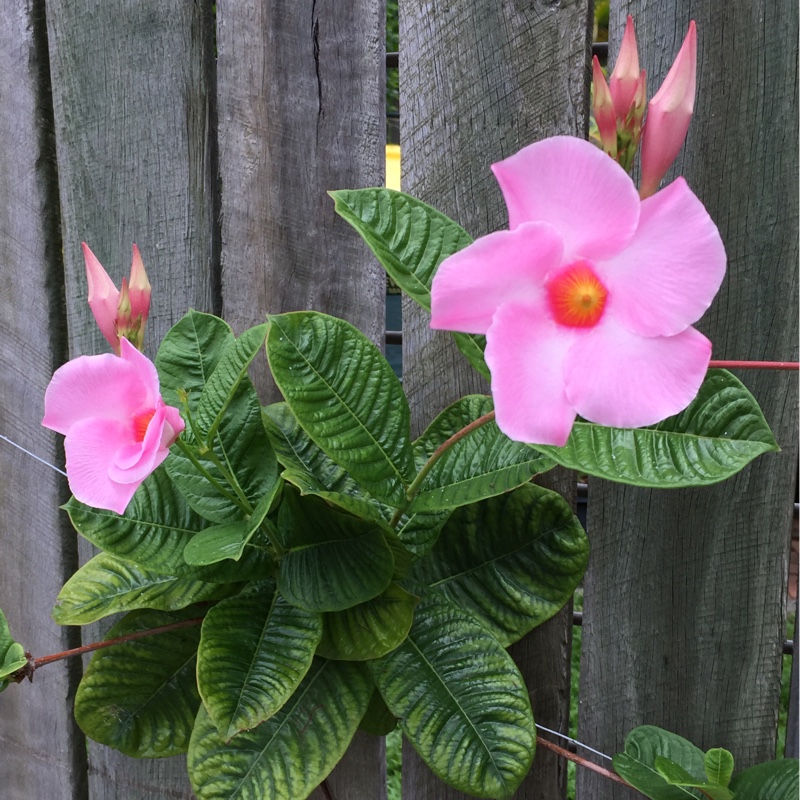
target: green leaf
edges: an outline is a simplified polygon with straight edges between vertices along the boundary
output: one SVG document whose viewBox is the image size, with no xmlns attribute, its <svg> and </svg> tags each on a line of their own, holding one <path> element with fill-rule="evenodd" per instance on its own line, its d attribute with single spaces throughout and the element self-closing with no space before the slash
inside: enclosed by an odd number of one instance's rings
<svg viewBox="0 0 800 800">
<path fill-rule="evenodd" d="M 589 559 L 589 542 L 580 523 L 559 494 L 528 483 L 505 495 L 455 510 L 428 556 L 415 563 L 409 575 L 412 586 L 421 583 L 453 601 L 490 630 L 505 647 L 553 615 L 569 600 L 584 574 Z"/>
<path fill-rule="evenodd" d="M 730 783 L 734 768 L 734 759 L 731 752 L 723 748 L 712 748 L 705 753 L 704 760 L 704 765 L 706 774 L 710 782 L 714 783 L 727 787 Z"/>
<path fill-rule="evenodd" d="M 27 658 L 23 647 L 12 638 L 7 620 L 4 614 L 0 609 L 0 693 L 9 685 L 8 676 L 23 668 L 27 663 Z"/>
<path fill-rule="evenodd" d="M 301 684 L 281 710 L 253 730 L 242 733 L 226 744 L 204 708 L 199 711 L 188 754 L 188 771 L 195 793 L 203 800 L 304 800 L 334 767 L 346 750 L 367 707 L 372 690 L 372 683 L 364 665 L 315 659 Z"/>
<path fill-rule="evenodd" d="M 143 608 L 148 608 L 167 611 L 180 609 L 200 601 L 212 601 L 228 595 L 231 590 L 221 585 L 200 580 L 193 576 L 180 578 L 150 571 L 132 562 L 107 553 L 100 553 L 85 564 L 69 579 L 59 593 L 52 614 L 54 621 L 62 625 L 81 625 L 90 623 L 114 613 Z"/>
<path fill-rule="evenodd" d="M 422 483 L 419 492 L 411 504 L 410 511 L 435 511 L 457 507 L 498 495 L 529 481 L 532 477 L 553 467 L 553 461 L 527 445 L 511 440 L 500 431 L 495 422 L 491 421 L 479 427 L 453 444 L 434 464 Z M 492 398 L 480 395 L 472 395 L 463 398 L 443 411 L 415 443 L 418 463 L 431 457 L 440 445 L 471 423 L 493 410 Z"/>
<path fill-rule="evenodd" d="M 689 788 L 694 788 L 700 790 L 703 796 L 715 800 L 733 800 L 733 793 L 726 787 L 714 782 L 698 781 L 678 764 L 662 756 L 656 756 L 654 764 L 656 771 L 665 781 L 671 785 Z"/>
<path fill-rule="evenodd" d="M 396 532 L 399 540 L 406 549 L 418 558 L 424 556 L 435 544 L 442 529 L 451 515 L 450 509 L 445 511 L 423 512 L 414 512 L 409 515 L 405 514 L 402 516 Z"/>
<path fill-rule="evenodd" d="M 195 681 L 196 652 L 200 636 L 200 624 L 130 641 L 98 651 L 93 655 L 77 691 L 74 713 L 79 726 L 92 739 L 134 757 L 166 757 L 186 752 L 200 700 Z M 107 633 L 109 639 L 181 621 L 197 615 L 186 610 L 179 612 L 140 610 L 128 614 Z"/>
<path fill-rule="evenodd" d="M 430 292 L 432 280 L 439 265 L 445 258 L 470 244 L 473 240 L 457 223 L 430 206 L 408 195 L 393 190 L 381 188 L 330 191 L 335 203 L 335 210 L 358 231 L 384 268 L 402 290 L 425 310 L 430 311 Z M 457 346 L 475 368 L 486 378 L 490 377 L 483 356 L 485 337 L 459 333 L 454 335 Z"/>
<path fill-rule="evenodd" d="M 222 738 L 228 741 L 241 731 L 253 728 L 276 713 L 292 695 L 309 668 L 322 632 L 321 615 L 291 606 L 275 592 L 274 581 L 253 585 L 242 593 L 221 602 L 209 611 L 203 623 L 197 670 L 199 690 L 205 706 Z"/>
<path fill-rule="evenodd" d="M 536 735 L 527 688 L 514 662 L 495 637 L 469 615 L 448 601 L 434 595 L 423 598 L 417 609 L 411 632 L 405 642 L 384 658 L 372 663 L 375 681 L 389 709 L 399 720 L 404 733 L 427 764 L 438 776 L 462 792 L 484 798 L 509 798 L 529 771 L 534 754 Z"/>
<path fill-rule="evenodd" d="M 222 353 L 213 372 L 206 382 L 196 409 L 195 421 L 201 430 L 206 443 L 210 444 L 229 407 L 238 393 L 238 389 L 243 382 L 250 386 L 247 370 L 250 364 L 263 345 L 267 332 L 268 324 L 263 324 L 247 330 L 232 343 L 228 344 Z"/>
<path fill-rule="evenodd" d="M 267 352 L 274 379 L 300 424 L 317 445 L 335 462 L 346 469 L 356 482 L 380 501 L 388 503 L 403 503 L 406 488 L 416 474 L 409 430 L 409 408 L 398 379 L 377 348 L 349 323 L 315 312 L 296 312 L 269 317 L 270 325 L 267 341 Z"/>
<path fill-rule="evenodd" d="M 796 800 L 800 792 L 800 761 L 796 759 L 779 759 L 755 765 L 745 770 L 734 777 L 731 786 L 736 800 Z"/>
<path fill-rule="evenodd" d="M 385 591 L 371 600 L 341 611 L 323 614 L 323 634 L 317 650 L 318 655 L 327 658 L 349 661 L 363 661 L 378 658 L 394 650 L 407 636 L 412 624 L 414 608 L 420 599 L 393 582 Z"/>
<path fill-rule="evenodd" d="M 380 694 L 377 688 L 372 695 L 366 712 L 359 726 L 359 730 L 375 736 L 385 736 L 397 727 L 397 720 L 389 710 Z"/>
<path fill-rule="evenodd" d="M 290 603 L 311 611 L 339 611 L 374 598 L 388 587 L 394 571 L 394 559 L 381 531 L 376 525 L 336 511 L 319 501 L 309 498 L 299 499 L 294 492 L 286 490 L 279 514 L 278 526 L 288 552 L 281 560 L 278 581 L 279 590 Z"/>
<path fill-rule="evenodd" d="M 697 397 L 685 411 L 650 428 L 632 429 L 608 428 L 576 421 L 566 447 L 534 446 L 563 466 L 609 480 L 645 487 L 673 488 L 714 484 L 733 475 L 759 455 L 779 449 L 760 408 L 748 390 L 731 374 L 723 370 L 710 370 Z"/>
<path fill-rule="evenodd" d="M 277 461 L 261 421 L 261 409 L 256 393 L 246 375 L 238 385 L 217 428 L 213 446 L 214 455 L 236 479 L 249 502 L 254 506 L 265 495 L 275 492 L 279 482 Z M 174 448 L 165 464 L 170 478 L 194 510 L 212 522 L 225 523 L 242 518 L 243 513 L 233 488 L 211 458 L 191 443 L 186 443 L 206 472 L 212 476 L 212 482 L 181 449 Z"/>
<path fill-rule="evenodd" d="M 613 762 L 614 770 L 625 780 L 652 800 L 687 800 L 702 797 L 699 790 L 683 786 L 672 785 L 656 770 L 656 759 L 660 757 L 670 760 L 677 765 L 699 784 L 707 783 L 704 765 L 704 755 L 702 751 L 687 740 L 677 735 L 654 726 L 640 726 L 631 731 L 625 739 L 625 753 L 614 755 Z"/>
<path fill-rule="evenodd" d="M 159 376 L 162 395 L 166 404 L 181 407 L 182 403 L 178 395 L 179 390 L 187 391 L 190 409 L 195 409 L 201 393 L 208 379 L 212 374 L 223 351 L 234 339 L 231 329 L 223 320 L 215 316 L 191 310 L 165 335 L 156 357 L 155 363 Z"/>
</svg>

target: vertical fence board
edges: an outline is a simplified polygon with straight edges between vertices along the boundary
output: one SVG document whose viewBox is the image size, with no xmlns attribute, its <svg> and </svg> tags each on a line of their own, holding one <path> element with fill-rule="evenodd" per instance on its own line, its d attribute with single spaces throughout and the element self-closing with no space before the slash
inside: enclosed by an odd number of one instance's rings
<svg viewBox="0 0 800 800">
<path fill-rule="evenodd" d="M 61 309 L 60 250 L 58 210 L 45 23 L 41 9 L 23 0 L 13 0 L 0 18 L 0 182 L 0 263 L 4 272 L 0 300 L 0 432 L 53 464 L 64 462 L 55 436 L 41 427 L 44 392 L 55 365 L 66 351 L 66 330 Z M 77 564 L 77 548 L 59 506 L 65 499 L 61 476 L 5 442 L 0 442 L 0 539 L 3 555 L 0 561 L 0 605 L 8 619 L 13 635 L 36 657 L 80 644 L 76 630 L 59 627 L 49 619 L 56 591 Z M 7 800 L 41 797 L 82 799 L 86 797 L 85 752 L 84 740 L 72 717 L 72 699 L 80 674 L 80 663 L 56 663 L 37 672 L 35 683 L 8 687 L 0 699 L 0 793 Z"/>
<path fill-rule="evenodd" d="M 129 272 L 132 241 L 139 245 L 154 291 L 145 350 L 151 357 L 169 327 L 191 307 L 208 312 L 216 307 L 209 202 L 213 148 L 209 142 L 208 59 L 212 56 L 209 21 L 204 15 L 208 5 L 174 0 L 126 0 L 110 3 L 94 0 L 80 5 L 66 0 L 49 0 L 47 6 L 62 215 L 70 356 L 108 350 L 90 315 L 80 242 L 85 239 L 117 282 Z M 150 800 L 191 797 L 183 758 L 138 761 L 90 742 L 89 775 L 91 797 Z M 86 639 L 101 637 L 108 624 L 87 626 Z M 82 546 L 82 561 L 91 556 L 91 547 Z"/>
<path fill-rule="evenodd" d="M 347 319 L 378 344 L 382 342 L 385 325 L 385 279 L 379 265 L 350 227 L 335 215 L 327 190 L 382 185 L 384 178 L 385 112 L 384 3 L 367 0 L 338 4 L 313 0 L 289 4 L 278 0 L 251 0 L 219 5 L 217 25 L 218 62 L 217 69 L 220 145 L 223 315 L 236 331 L 263 321 L 266 314 L 310 308 Z M 327 780 L 327 789 L 334 800 L 375 800 L 386 795 L 382 739 L 359 735 L 340 765 Z M 263 361 L 256 365 L 253 373 L 263 401 L 280 399 Z M 330 800 L 320 789 L 311 798 Z"/>
<path fill-rule="evenodd" d="M 458 221 L 474 237 L 507 226 L 506 211 L 489 166 L 530 142 L 554 134 L 584 135 L 587 127 L 587 71 L 590 22 L 588 4 L 577 2 L 557 4 L 540 0 L 523 4 L 463 3 L 447 4 L 400 0 L 400 49 L 401 135 L 404 191 L 423 199 Z M 429 332 L 429 316 L 407 302 L 404 306 L 404 384 L 412 410 L 412 428 L 416 436 L 440 410 L 466 393 L 488 391 L 460 355 L 447 334 Z M 563 613 L 515 647 L 515 653 L 530 688 L 537 720 L 548 727 L 565 729 L 568 716 L 570 619 Z M 465 796 L 437 780 L 406 743 L 403 755 L 403 796 L 412 800 L 454 800 Z M 563 792 L 564 781 L 559 765 L 548 756 L 539 754 L 531 773 L 515 797 L 553 799 Z M 546 704 L 541 701 L 547 686 L 554 691 Z"/>
<path fill-rule="evenodd" d="M 727 483 L 705 489 L 659 492 L 591 482 L 589 510 L 593 552 L 586 584 L 581 692 L 580 736 L 606 753 L 620 750 L 626 730 L 647 722 L 684 734 L 700 747 L 723 746 L 733 751 L 739 768 L 774 757 L 789 539 L 797 453 L 797 377 L 791 374 L 746 372 L 740 376 L 760 402 L 784 452 L 763 457 Z M 719 226 L 730 264 L 723 289 L 701 326 L 714 342 L 714 358 L 797 361 L 797 5 L 791 2 L 678 2 L 612 2 L 612 36 L 619 42 L 626 12 L 635 15 L 643 65 L 647 65 L 652 94 L 663 78 L 693 16 L 699 28 L 698 101 L 684 154 L 673 173 L 684 174 Z M 583 770 L 579 775 L 579 797 L 596 799 L 634 796 Z"/>
</svg>

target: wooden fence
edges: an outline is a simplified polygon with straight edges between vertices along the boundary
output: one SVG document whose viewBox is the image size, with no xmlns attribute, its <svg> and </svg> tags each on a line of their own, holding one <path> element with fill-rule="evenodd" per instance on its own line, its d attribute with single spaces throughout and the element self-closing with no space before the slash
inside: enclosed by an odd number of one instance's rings
<svg viewBox="0 0 800 800">
<path fill-rule="evenodd" d="M 237 332 L 271 313 L 310 307 L 346 318 L 380 344 L 384 327 L 384 279 L 360 239 L 335 216 L 326 189 L 380 185 L 384 177 L 384 6 L 367 0 L 219 0 L 167 0 L 5 0 L 0 23 L 0 432 L 52 463 L 64 463 L 58 438 L 40 427 L 43 394 L 53 370 L 68 358 L 105 349 L 88 311 L 80 242 L 86 240 L 114 276 L 127 271 L 132 241 L 139 245 L 154 288 L 146 350 L 152 355 L 165 332 L 189 307 L 223 314 Z M 591 482 L 588 527 L 593 550 L 586 581 L 579 738 L 608 753 L 620 750 L 625 731 L 643 722 L 665 726 L 704 746 L 731 748 L 740 767 L 774 756 L 790 530 L 797 461 L 797 382 L 794 374 L 743 374 L 783 447 L 717 488 L 661 492 Z M 628 12 L 636 17 L 642 61 L 652 88 L 662 81 L 693 15 L 700 34 L 697 114 L 674 172 L 684 174 L 721 229 L 729 257 L 729 277 L 702 327 L 714 342 L 715 358 L 796 360 L 798 220 L 797 4 L 792 0 L 611 0 L 612 54 Z M 405 190 L 439 207 L 476 235 L 505 226 L 505 213 L 488 165 L 529 142 L 555 133 L 587 134 L 591 12 L 586 0 L 511 2 L 400 0 L 401 136 Z M 0 795 L 6 800 L 150 800 L 191 797 L 182 758 L 138 762 L 84 740 L 72 719 L 71 706 L 82 665 L 73 662 L 40 670 L 34 686 L 12 687 L 0 697 Z M 61 629 L 49 620 L 56 590 L 89 553 L 58 508 L 68 495 L 58 474 L 0 441 L 0 603 L 16 636 L 37 656 L 99 637 L 103 628 Z M 431 335 L 424 314 L 405 308 L 405 383 L 417 431 L 451 400 L 480 387 L 443 334 Z M 562 731 L 567 726 L 571 619 L 567 609 L 513 648 L 530 685 L 536 721 Z M 385 796 L 381 740 L 360 735 L 328 782 L 335 800 L 374 800 Z M 515 797 L 557 800 L 564 791 L 564 765 L 540 748 L 533 771 Z M 404 751 L 404 800 L 453 800 L 464 796 L 440 784 L 411 751 Z M 627 798 L 632 794 L 584 772 L 578 782 L 579 798 Z M 257 378 L 264 402 L 276 398 L 263 365 Z M 568 487 L 575 479 L 557 474 L 552 480 Z"/>
</svg>

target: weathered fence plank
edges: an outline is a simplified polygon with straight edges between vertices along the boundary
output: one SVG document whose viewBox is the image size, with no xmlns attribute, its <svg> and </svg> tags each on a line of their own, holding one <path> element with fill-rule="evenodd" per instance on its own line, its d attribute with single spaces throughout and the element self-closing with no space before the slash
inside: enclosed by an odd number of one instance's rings
<svg viewBox="0 0 800 800">
<path fill-rule="evenodd" d="M 13 0 L 0 18 L 0 182 L 0 261 L 3 277 L 0 301 L 0 432 L 51 463 L 63 463 L 63 452 L 54 435 L 40 426 L 44 392 L 54 367 L 66 354 L 66 328 L 61 308 L 61 256 L 45 20 L 26 0 Z M 0 564 L 0 606 L 7 616 L 13 635 L 37 657 L 80 644 L 77 630 L 60 628 L 49 619 L 57 589 L 77 565 L 77 546 L 59 506 L 66 498 L 60 475 L 5 442 L 0 442 L 0 538 L 3 554 Z M 84 799 L 86 794 L 84 741 L 72 718 L 72 699 L 80 674 L 80 663 L 51 665 L 37 673 L 35 685 L 10 686 L 3 694 L 0 721 L 0 794 L 9 800 L 43 797 Z"/>
<path fill-rule="evenodd" d="M 687 737 L 701 747 L 724 746 L 733 751 L 739 768 L 774 757 L 788 552 L 797 454 L 797 377 L 791 374 L 746 372 L 741 375 L 762 406 L 784 452 L 763 457 L 733 479 L 713 488 L 668 492 L 648 491 L 591 482 L 589 508 L 592 556 L 586 583 L 580 717 L 580 738 L 606 752 L 620 751 L 626 730 L 643 723 L 657 724 Z M 792 2 L 678 2 L 612 2 L 611 32 L 618 45 L 627 12 L 633 13 L 649 82 L 654 89 L 664 77 L 693 16 L 699 29 L 698 98 L 685 152 L 673 172 L 685 176 L 720 228 L 730 264 L 722 291 L 701 326 L 714 342 L 714 358 L 797 360 L 797 38 L 797 4 Z M 579 775 L 578 797 L 596 799 L 634 796 L 583 770 Z"/>
<path fill-rule="evenodd" d="M 588 4 L 536 2 L 524 4 L 465 3 L 448 5 L 410 0 L 400 0 L 400 66 L 401 144 L 403 155 L 403 190 L 432 204 L 458 221 L 473 237 L 507 226 L 506 210 L 488 166 L 533 141 L 554 134 L 585 135 L 587 127 L 587 75 L 590 22 Z M 416 435 L 445 406 L 467 393 L 488 391 L 451 343 L 447 334 L 432 334 L 428 328 L 429 316 L 407 302 L 404 306 L 404 384 L 412 410 L 412 427 Z M 535 716 L 545 726 L 566 731 L 568 718 L 570 618 L 564 612 L 513 649 L 530 688 Z M 412 800 L 453 800 L 464 796 L 437 780 L 406 743 L 403 755 L 403 796 Z M 515 797 L 553 800 L 564 793 L 564 767 L 541 748 L 531 773 Z"/>
<path fill-rule="evenodd" d="M 221 254 L 223 315 L 236 331 L 264 320 L 266 314 L 310 308 L 347 319 L 379 345 L 385 328 L 385 277 L 376 261 L 350 227 L 336 216 L 327 190 L 382 185 L 384 180 L 385 118 L 384 3 L 367 0 L 337 4 L 312 0 L 290 4 L 274 0 L 249 0 L 219 5 L 217 26 L 222 238 Z M 326 782 L 333 799 L 374 800 L 385 795 L 383 739 L 359 734 L 347 755 Z M 255 367 L 255 380 L 264 402 L 280 399 L 263 361 Z M 326 798 L 320 789 L 311 798 Z"/>
<path fill-rule="evenodd" d="M 96 0 L 79 5 L 61 0 L 47 3 L 64 245 L 66 295 L 70 356 L 108 350 L 90 315 L 80 242 L 85 239 L 116 280 L 129 273 L 131 242 L 139 244 L 154 292 L 145 350 L 151 357 L 167 329 L 191 307 L 208 312 L 218 306 L 215 272 L 212 267 L 213 233 L 211 203 L 208 194 L 213 188 L 213 140 L 210 136 L 209 59 L 213 57 L 209 6 L 177 0 L 125 0 L 113 3 Z M 143 800 L 192 797 L 183 758 L 138 761 L 91 742 L 89 750 L 90 797 L 94 800 L 137 797 Z M 84 630 L 86 638 L 97 638 L 108 625 L 93 625 Z M 82 548 L 83 561 L 91 555 L 91 547 Z"/>
</svg>

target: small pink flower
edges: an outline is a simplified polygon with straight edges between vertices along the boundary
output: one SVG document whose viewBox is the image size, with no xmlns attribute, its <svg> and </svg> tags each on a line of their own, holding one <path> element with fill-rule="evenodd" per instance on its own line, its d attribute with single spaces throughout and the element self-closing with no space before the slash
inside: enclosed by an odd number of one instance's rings
<svg viewBox="0 0 800 800">
<path fill-rule="evenodd" d="M 77 500 L 92 506 L 123 513 L 139 485 L 165 460 L 171 447 L 185 427 L 178 410 L 165 404 L 161 397 L 156 367 L 126 339 L 120 341 L 120 358 L 110 354 L 77 357 L 56 370 L 46 392 L 43 425 L 65 435 L 66 468 L 70 487 Z"/>
<path fill-rule="evenodd" d="M 141 351 L 143 341 L 145 324 L 149 313 L 151 294 L 151 287 L 137 246 L 133 244 L 132 266 L 129 280 L 122 279 L 122 291 L 118 290 L 96 257 L 86 243 L 82 243 L 89 291 L 88 302 L 101 332 L 118 355 L 120 351 L 120 338 L 127 338 Z"/>
<path fill-rule="evenodd" d="M 687 35 L 675 60 L 661 87 L 648 104 L 647 116 L 642 136 L 640 196 L 644 199 L 656 192 L 662 179 L 677 156 L 685 140 L 693 112 L 696 88 L 697 39 L 695 22 L 691 21 Z"/>
<path fill-rule="evenodd" d="M 653 424 L 684 409 L 695 397 L 706 372 L 712 344 L 691 325 L 707 310 L 724 277 L 726 257 L 718 231 L 702 204 L 681 177 L 649 200 L 641 201 L 629 176 L 619 165 L 590 143 L 572 137 L 555 137 L 531 145 L 492 167 L 508 206 L 510 230 L 488 234 L 444 261 L 433 278 L 431 327 L 487 335 L 486 360 L 491 372 L 497 424 L 511 439 L 539 444 L 564 445 L 577 414 L 593 422 L 614 427 L 636 427 Z"/>
</svg>

